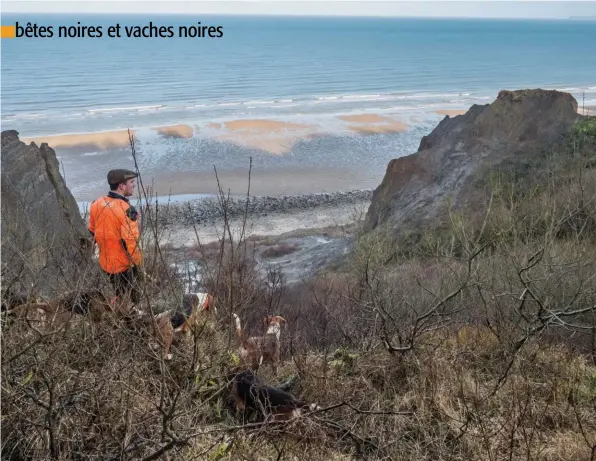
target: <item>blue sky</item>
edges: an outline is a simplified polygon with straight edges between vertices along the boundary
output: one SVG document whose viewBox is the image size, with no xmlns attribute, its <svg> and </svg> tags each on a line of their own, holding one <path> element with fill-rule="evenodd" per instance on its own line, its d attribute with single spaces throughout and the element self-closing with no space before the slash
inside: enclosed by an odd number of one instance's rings
<svg viewBox="0 0 596 461">
<path fill-rule="evenodd" d="M 536 0 L 514 1 L 503 0 L 451 1 L 422 0 L 402 1 L 363 1 L 315 0 L 307 1 L 285 0 L 254 1 L 248 0 L 197 0 L 183 1 L 113 0 L 102 1 L 90 0 L 64 1 L 50 0 L 26 0 L 12 1 L 2 1 L 2 13 L 19 12 L 26 13 L 31 12 L 114 13 L 179 13 L 202 14 L 266 14 L 319 15 L 381 16 L 466 17 L 508 18 L 567 18 L 571 16 L 587 16 L 596 17 L 596 1 L 542 1 Z"/>
</svg>

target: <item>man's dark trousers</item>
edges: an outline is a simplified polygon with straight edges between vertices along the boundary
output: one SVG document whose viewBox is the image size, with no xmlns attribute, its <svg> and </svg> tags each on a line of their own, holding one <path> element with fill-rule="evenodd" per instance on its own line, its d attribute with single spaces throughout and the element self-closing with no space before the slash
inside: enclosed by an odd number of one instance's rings
<svg viewBox="0 0 596 461">
<path fill-rule="evenodd" d="M 139 269 L 137 266 L 133 266 L 125 271 L 113 274 L 109 274 L 109 277 L 118 297 L 129 296 L 131 300 L 135 305 L 139 303 L 141 297 L 141 293 L 139 287 Z"/>
</svg>

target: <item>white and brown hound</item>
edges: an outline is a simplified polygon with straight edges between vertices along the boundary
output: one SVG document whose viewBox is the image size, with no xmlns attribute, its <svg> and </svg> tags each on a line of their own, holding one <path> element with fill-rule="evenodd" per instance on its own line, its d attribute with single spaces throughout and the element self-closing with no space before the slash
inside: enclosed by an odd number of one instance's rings
<svg viewBox="0 0 596 461">
<path fill-rule="evenodd" d="M 239 317 L 234 313 L 233 315 L 235 320 L 238 343 L 238 352 L 242 360 L 257 371 L 263 363 L 270 363 L 276 377 L 280 360 L 280 338 L 281 324 L 287 321 L 280 316 L 268 316 L 264 318 L 264 322 L 267 329 L 265 335 L 252 337 L 245 339 L 244 334 Z"/>
</svg>

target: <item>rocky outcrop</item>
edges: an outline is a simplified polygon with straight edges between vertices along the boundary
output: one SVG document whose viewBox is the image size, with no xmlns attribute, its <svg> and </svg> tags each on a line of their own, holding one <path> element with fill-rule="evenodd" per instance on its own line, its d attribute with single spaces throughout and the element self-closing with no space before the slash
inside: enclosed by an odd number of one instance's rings
<svg viewBox="0 0 596 461">
<path fill-rule="evenodd" d="M 88 266 L 91 246 L 90 235 L 80 214 L 77 203 L 62 178 L 55 152 L 45 142 L 39 147 L 33 143 L 27 145 L 18 139 L 18 131 L 10 130 L 1 133 L 1 190 L 2 274 L 3 290 L 29 291 L 33 284 L 34 290 L 49 296 L 61 292 L 66 288 L 72 288 L 73 284 Z"/>
<path fill-rule="evenodd" d="M 544 152 L 560 141 L 580 117 L 577 112 L 577 101 L 568 93 L 537 89 L 533 90 L 501 91 L 493 103 L 485 105 L 474 105 L 464 114 L 451 118 L 447 115 L 428 136 L 423 137 L 416 153 L 390 161 L 382 182 L 375 191 L 366 217 L 365 226 L 368 231 L 386 224 L 397 233 L 429 224 L 439 225 L 449 200 L 455 209 L 473 200 L 470 185 L 480 172 L 503 164 L 519 157 L 529 158 Z"/>
</svg>

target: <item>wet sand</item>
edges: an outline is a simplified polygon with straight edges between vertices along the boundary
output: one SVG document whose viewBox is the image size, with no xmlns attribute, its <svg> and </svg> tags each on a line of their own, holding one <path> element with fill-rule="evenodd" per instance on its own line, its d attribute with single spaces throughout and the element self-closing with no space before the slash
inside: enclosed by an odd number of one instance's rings
<svg viewBox="0 0 596 461">
<path fill-rule="evenodd" d="M 468 111 L 464 110 L 436 110 L 435 113 L 439 115 L 446 115 L 450 117 L 452 117 L 465 114 Z"/>
<path fill-rule="evenodd" d="M 173 126 L 155 127 L 151 129 L 158 132 L 161 135 L 165 137 L 172 138 L 178 138 L 185 139 L 193 137 L 194 132 L 193 128 L 188 125 L 171 125 Z"/>
<path fill-rule="evenodd" d="M 376 178 L 369 180 L 363 175 L 355 171 L 339 167 L 335 169 L 326 168 L 308 169 L 285 168 L 273 170 L 253 171 L 250 180 L 250 194 L 259 196 L 274 195 L 293 195 L 331 192 L 351 189 L 350 184 L 357 184 L 361 187 L 376 187 L 380 179 Z M 189 194 L 218 194 L 218 188 L 217 179 L 213 171 L 191 172 L 145 172 L 143 175 L 145 186 L 151 185 L 154 194 L 161 196 Z M 233 170 L 218 171 L 219 182 L 224 192 L 236 196 L 246 196 L 249 187 L 248 174 L 248 164 L 245 168 L 240 168 Z M 80 198 L 84 200 L 89 198 Z"/>
<path fill-rule="evenodd" d="M 588 115 L 592 116 L 596 115 L 596 106 L 587 106 L 583 107 L 579 104 L 577 112 L 582 115 Z"/>
<path fill-rule="evenodd" d="M 316 126 L 310 125 L 262 119 L 250 119 L 246 120 L 236 120 L 220 123 L 211 123 L 207 126 L 215 131 L 214 138 L 221 141 L 227 141 L 240 146 L 257 149 L 277 155 L 281 155 L 290 152 L 295 143 L 300 139 L 308 138 L 319 130 Z"/>
<path fill-rule="evenodd" d="M 301 131 L 306 130 L 311 131 L 314 127 L 310 125 L 293 123 L 278 121 L 263 119 L 256 119 L 250 120 L 237 120 L 226 122 L 224 124 L 225 128 L 232 131 L 238 131 L 258 133 L 288 131 Z"/>
<path fill-rule="evenodd" d="M 34 142 L 39 146 L 42 143 L 46 143 L 55 150 L 62 150 L 66 149 L 77 152 L 82 152 L 129 148 L 129 135 L 128 130 L 120 130 L 116 131 L 111 131 L 92 133 L 50 135 L 35 137 L 26 137 L 21 140 L 27 144 Z M 161 136 L 173 138 L 191 138 L 195 132 L 190 125 L 171 125 L 173 126 L 155 127 L 150 129 L 157 132 Z M 138 137 L 137 130 L 129 130 L 133 136 Z"/>
<path fill-rule="evenodd" d="M 385 124 L 381 125 L 352 125 L 348 127 L 351 130 L 363 134 L 372 134 L 395 133 L 402 132 L 407 130 L 408 126 L 404 123 L 395 121 L 395 122 Z"/>
<path fill-rule="evenodd" d="M 376 114 L 357 114 L 355 115 L 350 115 L 338 116 L 339 119 L 345 121 L 349 122 L 353 122 L 363 124 L 374 123 L 374 124 L 378 123 L 393 122 L 396 120 L 387 116 L 383 116 Z"/>
<path fill-rule="evenodd" d="M 257 135 L 223 134 L 215 137 L 215 139 L 222 141 L 227 141 L 243 147 L 251 148 L 268 152 L 272 154 L 281 155 L 291 152 L 293 145 L 301 138 L 297 136 L 291 137 L 287 136 Z"/>
<path fill-rule="evenodd" d="M 338 129 L 342 132 L 354 132 L 364 135 L 402 132 L 408 129 L 408 125 L 394 118 L 376 114 L 359 114 L 357 115 L 342 115 L 335 117 L 339 122 L 334 131 L 316 124 L 308 124 L 266 119 L 243 119 L 192 125 L 186 124 L 152 127 L 148 129 L 165 138 L 186 139 L 199 135 L 233 143 L 239 146 L 251 148 L 277 155 L 287 154 L 299 140 L 310 139 L 332 133 Z M 85 153 L 118 149 L 127 149 L 129 145 L 129 135 L 127 129 L 102 132 L 37 136 L 21 138 L 27 143 L 34 142 L 38 145 L 44 142 L 56 150 L 66 150 L 76 153 Z M 138 129 L 130 129 L 131 133 L 142 142 L 145 135 Z"/>
<path fill-rule="evenodd" d="M 396 133 L 408 129 L 405 123 L 384 114 L 339 114 L 315 119 L 311 124 L 271 119 L 240 119 L 138 128 L 130 131 L 139 143 L 137 151 L 137 165 L 141 172 L 145 187 L 150 189 L 151 195 L 218 194 L 218 186 L 213 167 L 216 166 L 222 188 L 232 195 L 245 196 L 248 186 L 248 172 L 250 155 L 254 158 L 250 193 L 254 195 L 292 195 L 374 188 L 381 182 L 386 163 L 382 152 L 371 160 L 366 153 L 375 149 L 368 140 L 361 144 L 358 136 L 372 136 L 378 133 Z M 77 200 L 83 202 L 94 199 L 107 191 L 105 176 L 108 170 L 115 168 L 136 168 L 130 150 L 128 129 L 108 132 L 70 134 L 25 138 L 25 142 L 47 142 L 55 150 L 68 186 Z M 393 140 L 381 139 L 380 143 L 403 146 L 404 152 L 415 149 L 409 138 L 397 138 Z M 254 153 L 236 147 L 256 149 Z M 296 143 L 301 143 L 300 148 L 294 150 Z M 312 153 L 308 142 L 313 142 Z"/>
<path fill-rule="evenodd" d="M 358 169 L 337 165 L 336 167 L 322 166 L 315 168 L 298 168 L 291 166 L 267 169 L 253 168 L 250 180 L 250 195 L 295 195 L 313 193 L 321 193 L 358 188 L 375 188 L 383 177 Z M 62 155 L 59 159 L 65 170 L 64 176 L 68 186 L 79 201 L 90 201 L 107 192 L 106 173 L 110 168 L 134 168 L 134 162 L 130 155 L 123 155 L 123 151 L 112 151 L 106 154 L 84 156 L 80 154 Z M 160 168 L 147 167 L 141 169 L 141 181 L 152 196 L 162 196 L 192 194 L 217 194 L 219 189 L 217 179 L 212 165 L 201 171 L 186 171 L 181 164 L 181 171 L 165 171 Z M 217 175 L 224 193 L 238 196 L 246 196 L 249 184 L 248 180 L 249 162 L 241 161 L 233 168 L 217 167 Z"/>
<path fill-rule="evenodd" d="M 352 115 L 338 116 L 338 119 L 350 123 L 346 126 L 351 131 L 366 135 L 374 134 L 395 133 L 406 131 L 408 129 L 408 125 L 400 121 L 390 117 L 376 114 L 358 114 Z"/>
<path fill-rule="evenodd" d="M 104 150 L 129 147 L 129 135 L 127 130 L 77 134 L 52 135 L 20 139 L 27 144 L 34 141 L 39 147 L 43 142 L 48 143 L 51 148 L 55 149 L 75 149 L 80 151 L 89 150 Z M 135 131 L 131 130 L 131 134 L 135 135 Z"/>
</svg>

